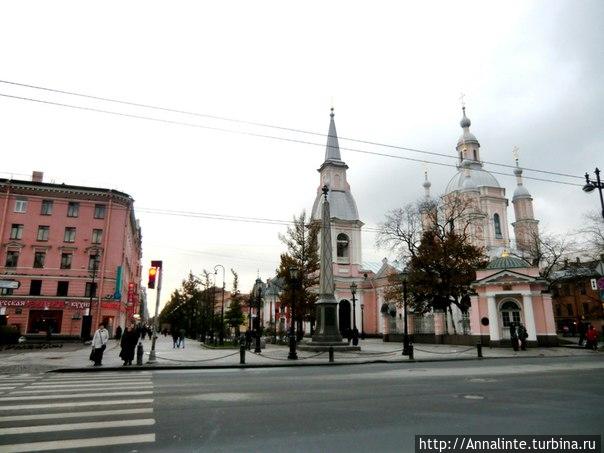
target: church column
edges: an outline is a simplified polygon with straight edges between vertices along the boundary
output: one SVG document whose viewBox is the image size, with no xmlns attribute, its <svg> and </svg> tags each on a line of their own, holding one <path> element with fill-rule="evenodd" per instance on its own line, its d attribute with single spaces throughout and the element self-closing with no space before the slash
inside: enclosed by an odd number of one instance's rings
<svg viewBox="0 0 604 453">
<path fill-rule="evenodd" d="M 487 296 L 488 313 L 489 323 L 489 332 L 491 341 L 500 341 L 499 318 L 496 305 L 495 296 Z"/>
<path fill-rule="evenodd" d="M 528 336 L 528 341 L 537 341 L 536 330 L 536 326 L 534 316 L 533 307 L 533 303 L 531 294 L 522 294 L 523 301 L 525 320 L 525 326 L 527 330 Z"/>
</svg>

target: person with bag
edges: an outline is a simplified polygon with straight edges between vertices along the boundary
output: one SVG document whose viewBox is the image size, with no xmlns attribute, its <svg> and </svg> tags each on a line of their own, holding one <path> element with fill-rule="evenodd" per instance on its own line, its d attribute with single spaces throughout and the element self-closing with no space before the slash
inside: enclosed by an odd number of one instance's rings
<svg viewBox="0 0 604 453">
<path fill-rule="evenodd" d="M 594 326 L 590 324 L 588 328 L 585 336 L 586 338 L 586 348 L 589 349 L 597 350 L 598 340 L 598 332 Z"/>
<path fill-rule="evenodd" d="M 133 323 L 131 325 L 127 327 L 122 335 L 120 344 L 121 350 L 119 356 L 124 362 L 124 366 L 132 365 L 135 353 L 135 349 L 139 339 L 139 335 Z"/>
<path fill-rule="evenodd" d="M 519 324 L 518 329 L 518 337 L 520 345 L 520 349 L 524 351 L 525 351 L 527 347 L 527 343 L 528 333 L 524 325 L 523 324 Z"/>
<path fill-rule="evenodd" d="M 94 366 L 101 366 L 104 350 L 106 349 L 106 345 L 109 338 L 109 333 L 105 327 L 103 323 L 99 323 L 98 329 L 96 331 L 93 337 L 92 344 L 92 351 L 90 356 L 90 360 L 94 361 Z"/>
<path fill-rule="evenodd" d="M 514 351 L 518 351 L 519 349 L 518 340 L 518 336 L 515 324 L 516 323 L 512 322 L 509 325 L 511 343 Z"/>
</svg>

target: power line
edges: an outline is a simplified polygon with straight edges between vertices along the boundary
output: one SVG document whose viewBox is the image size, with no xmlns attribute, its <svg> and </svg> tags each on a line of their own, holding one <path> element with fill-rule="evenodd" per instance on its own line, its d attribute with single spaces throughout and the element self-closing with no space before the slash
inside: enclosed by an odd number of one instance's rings
<svg viewBox="0 0 604 453">
<path fill-rule="evenodd" d="M 168 124 L 185 126 L 211 130 L 215 131 L 283 141 L 300 144 L 304 144 L 324 147 L 324 143 L 319 143 L 303 140 L 244 131 L 230 129 L 173 120 L 164 119 L 107 110 L 90 107 L 80 106 L 26 97 L 11 95 L 0 92 L 0 96 L 15 99 L 81 110 L 114 115 L 118 116 L 158 122 Z M 340 146 L 340 149 L 356 153 L 386 157 L 415 162 L 448 167 L 459 168 L 455 165 L 397 155 Z M 581 184 L 549 179 L 526 176 L 522 178 L 533 180 L 582 187 Z M 514 175 L 506 173 L 491 171 L 490 173 L 511 177 L 515 177 Z"/>
<path fill-rule="evenodd" d="M 222 121 L 268 128 L 317 136 L 328 137 L 328 134 L 259 122 L 238 119 L 221 116 L 190 111 L 128 101 L 76 92 L 45 87 L 4 80 L 0 80 L 0 83 L 56 93 L 63 94 L 125 105 L 193 116 L 218 120 Z M 341 140 L 345 140 L 358 143 L 371 145 L 443 157 L 450 159 L 457 159 L 457 156 L 414 148 L 382 143 L 374 141 L 358 139 L 346 137 L 337 137 Z M 529 171 L 553 175 L 579 179 L 583 180 L 583 176 L 572 175 L 563 173 L 531 168 L 523 167 L 524 170 Z M 483 160 L 482 162 L 492 165 L 499 166 L 506 168 L 516 168 L 515 165 L 506 164 Z"/>
</svg>

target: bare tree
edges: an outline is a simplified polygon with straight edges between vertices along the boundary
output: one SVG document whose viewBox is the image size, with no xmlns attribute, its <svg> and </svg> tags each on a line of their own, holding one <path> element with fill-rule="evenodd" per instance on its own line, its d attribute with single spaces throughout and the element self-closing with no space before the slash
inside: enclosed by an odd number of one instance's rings
<svg viewBox="0 0 604 453">
<path fill-rule="evenodd" d="M 596 260 L 601 259 L 602 255 L 604 255 L 604 221 L 599 212 L 590 212 L 584 216 L 585 222 L 583 226 L 579 231 L 581 233 L 585 236 L 585 242 L 583 245 L 586 252 L 591 258 Z"/>
</svg>

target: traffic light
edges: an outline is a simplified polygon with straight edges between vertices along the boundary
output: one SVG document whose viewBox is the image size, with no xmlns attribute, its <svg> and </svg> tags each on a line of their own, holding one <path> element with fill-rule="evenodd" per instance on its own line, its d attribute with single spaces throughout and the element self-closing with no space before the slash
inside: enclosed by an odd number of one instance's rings
<svg viewBox="0 0 604 453">
<path fill-rule="evenodd" d="M 157 268 L 153 267 L 150 267 L 149 272 L 148 284 L 148 288 L 153 289 L 155 288 L 155 283 L 157 272 Z"/>
</svg>

